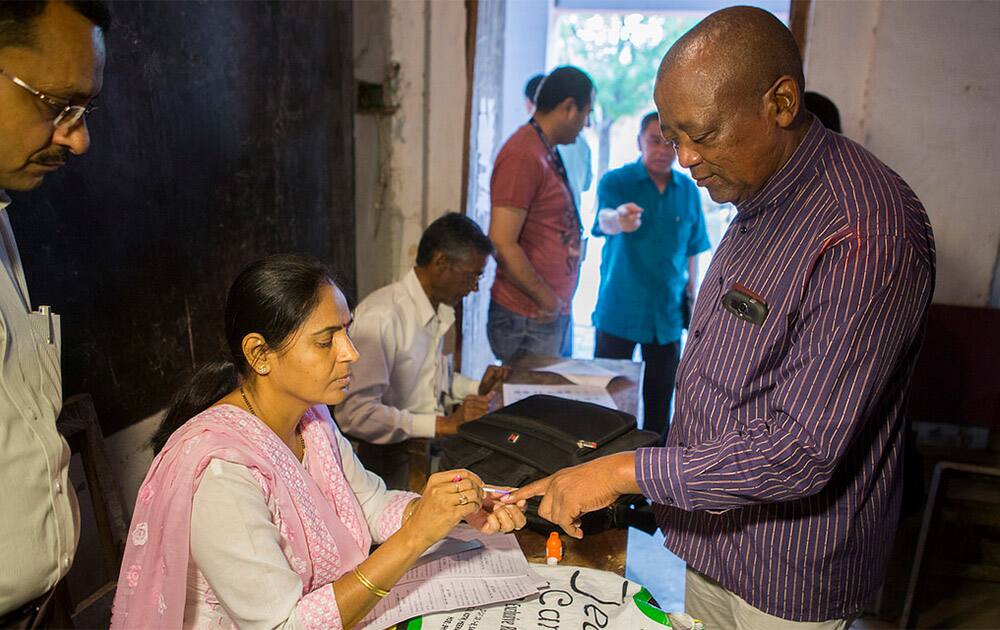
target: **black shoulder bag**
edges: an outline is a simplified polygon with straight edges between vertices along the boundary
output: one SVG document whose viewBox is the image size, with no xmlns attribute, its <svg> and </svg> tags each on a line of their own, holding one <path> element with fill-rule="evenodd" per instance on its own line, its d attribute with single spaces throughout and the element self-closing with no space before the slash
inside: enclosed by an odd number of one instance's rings
<svg viewBox="0 0 1000 630">
<path fill-rule="evenodd" d="M 656 433 L 637 429 L 635 418 L 630 414 L 598 405 L 544 395 L 534 395 L 459 427 L 458 434 L 444 442 L 441 463 L 442 469 L 465 468 L 477 473 L 487 484 L 519 487 L 565 468 L 593 460 L 606 455 L 654 445 L 659 437 Z M 604 510 L 585 515 L 582 519 L 584 534 L 593 534 L 607 529 L 633 527 L 652 533 L 656 528 L 649 502 L 642 495 L 626 495 Z M 528 527 L 544 533 L 552 531 L 553 525 L 536 515 L 540 497 L 528 502 Z"/>
</svg>

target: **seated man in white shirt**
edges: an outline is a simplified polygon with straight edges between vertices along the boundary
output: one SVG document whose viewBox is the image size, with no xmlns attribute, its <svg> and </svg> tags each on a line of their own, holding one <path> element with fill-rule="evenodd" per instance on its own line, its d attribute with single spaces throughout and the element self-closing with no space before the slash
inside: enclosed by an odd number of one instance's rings
<svg viewBox="0 0 1000 630">
<path fill-rule="evenodd" d="M 443 355 L 444 338 L 455 321 L 454 307 L 468 294 L 476 290 L 488 257 L 494 252 L 491 242 L 474 221 L 458 213 L 449 213 L 434 221 L 425 231 L 418 246 L 416 266 L 399 281 L 373 292 L 357 306 L 350 332 L 361 358 L 352 366 L 352 380 L 346 399 L 335 407 L 336 421 L 345 434 L 371 444 L 393 444 L 412 438 L 429 438 L 452 435 L 460 425 L 485 414 L 506 372 L 495 365 L 487 369 L 480 382 L 452 371 L 450 358 Z M 402 459 L 383 456 L 379 458 L 398 460 L 390 471 L 368 454 L 378 449 L 363 448 L 359 452 L 366 465 L 382 474 L 391 486 L 397 486 Z"/>
</svg>

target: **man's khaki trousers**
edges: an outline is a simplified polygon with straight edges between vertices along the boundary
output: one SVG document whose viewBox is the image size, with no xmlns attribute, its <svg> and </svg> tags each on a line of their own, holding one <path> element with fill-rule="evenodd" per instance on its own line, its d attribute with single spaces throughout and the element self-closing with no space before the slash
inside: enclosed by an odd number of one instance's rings
<svg viewBox="0 0 1000 630">
<path fill-rule="evenodd" d="M 706 630 L 848 630 L 854 618 L 829 620 L 821 622 L 794 622 L 770 615 L 752 606 L 710 578 L 690 568 L 686 569 L 685 594 L 685 612 L 704 623 Z"/>
</svg>

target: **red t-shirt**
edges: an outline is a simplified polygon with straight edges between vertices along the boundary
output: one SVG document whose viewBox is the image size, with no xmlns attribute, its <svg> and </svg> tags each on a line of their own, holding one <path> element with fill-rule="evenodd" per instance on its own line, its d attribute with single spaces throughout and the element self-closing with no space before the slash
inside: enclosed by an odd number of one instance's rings
<svg viewBox="0 0 1000 630">
<path fill-rule="evenodd" d="M 542 140 L 530 124 L 524 124 L 508 139 L 497 156 L 491 178 L 491 202 L 493 207 L 508 206 L 527 210 L 527 214 L 518 241 L 536 271 L 553 291 L 565 304 L 562 314 L 570 314 L 570 302 L 578 283 L 582 226 L 570 193 Z M 535 315 L 537 307 L 533 300 L 514 285 L 502 268 L 498 268 L 491 294 L 493 300 L 514 312 L 530 317 Z"/>
</svg>

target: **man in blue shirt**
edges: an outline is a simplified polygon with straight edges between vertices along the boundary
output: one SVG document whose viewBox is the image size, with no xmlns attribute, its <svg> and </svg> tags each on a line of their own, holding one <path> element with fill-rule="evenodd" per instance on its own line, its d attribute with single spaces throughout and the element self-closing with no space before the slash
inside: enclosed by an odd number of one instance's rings
<svg viewBox="0 0 1000 630">
<path fill-rule="evenodd" d="M 605 174 L 598 186 L 598 213 L 591 233 L 596 237 L 606 237 L 601 266 L 601 281 L 593 322 L 597 330 L 595 357 L 631 359 L 636 344 L 640 344 L 646 366 L 643 395 L 645 429 L 659 432 L 661 445 L 666 435 L 682 330 L 686 325 L 684 313 L 687 304 L 693 303 L 697 255 L 710 247 L 697 188 L 691 178 L 672 170 L 676 152 L 662 139 L 656 111 L 642 118 L 638 140 L 641 156 L 637 161 Z"/>
</svg>

